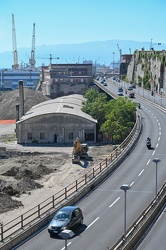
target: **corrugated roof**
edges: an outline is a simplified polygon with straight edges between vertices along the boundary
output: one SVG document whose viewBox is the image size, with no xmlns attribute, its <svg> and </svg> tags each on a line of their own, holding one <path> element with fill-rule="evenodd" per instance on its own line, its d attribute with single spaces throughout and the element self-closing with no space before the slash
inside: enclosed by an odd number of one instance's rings
<svg viewBox="0 0 166 250">
<path fill-rule="evenodd" d="M 32 107 L 21 119 L 21 121 L 23 121 L 34 117 L 37 116 L 48 114 L 57 114 L 55 113 L 69 114 L 82 117 L 82 118 L 86 119 L 95 123 L 97 123 L 97 120 L 94 119 L 89 115 L 85 113 L 81 110 L 82 106 L 82 102 L 86 100 L 85 99 L 82 95 L 77 94 L 73 94 L 71 95 L 65 96 L 43 102 Z"/>
</svg>

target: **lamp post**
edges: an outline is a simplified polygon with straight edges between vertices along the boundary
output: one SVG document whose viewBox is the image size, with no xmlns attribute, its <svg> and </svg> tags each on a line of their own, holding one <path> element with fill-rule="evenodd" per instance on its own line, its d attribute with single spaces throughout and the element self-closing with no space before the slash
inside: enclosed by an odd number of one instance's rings
<svg viewBox="0 0 166 250">
<path fill-rule="evenodd" d="M 155 164 L 156 162 L 156 197 L 157 195 L 157 168 L 158 162 L 162 161 L 158 158 L 154 158 L 153 161 Z"/>
<path fill-rule="evenodd" d="M 130 186 L 128 184 L 124 184 L 119 188 L 121 189 L 125 192 L 124 207 L 124 241 L 126 241 L 126 193 L 129 188 L 130 190 Z"/>
<path fill-rule="evenodd" d="M 63 229 L 63 231 L 59 233 L 59 236 L 63 238 L 65 241 L 65 250 L 67 250 L 67 240 L 72 237 L 74 236 L 74 234 L 72 230 L 65 229 L 64 231 Z"/>
</svg>

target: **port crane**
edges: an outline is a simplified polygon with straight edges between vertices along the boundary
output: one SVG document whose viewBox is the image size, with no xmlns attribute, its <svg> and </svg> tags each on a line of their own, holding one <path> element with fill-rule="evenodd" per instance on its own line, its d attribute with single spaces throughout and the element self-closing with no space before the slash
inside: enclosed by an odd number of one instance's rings
<svg viewBox="0 0 166 250">
<path fill-rule="evenodd" d="M 153 46 L 156 45 L 161 45 L 161 43 L 155 43 L 151 42 L 154 40 L 152 39 L 151 38 L 150 46 L 150 50 L 154 50 Z"/>
<path fill-rule="evenodd" d="M 16 35 L 15 22 L 14 18 L 14 14 L 12 14 L 12 39 L 13 51 L 13 55 L 14 63 L 12 67 L 16 69 L 18 69 L 19 66 L 18 61 L 18 54 L 17 50 Z"/>
<path fill-rule="evenodd" d="M 52 59 L 59 59 L 59 57 L 52 57 L 52 54 L 50 54 L 49 58 L 47 57 L 37 57 L 35 58 L 42 59 L 49 59 L 50 60 L 50 64 L 52 64 Z"/>
<path fill-rule="evenodd" d="M 36 62 L 35 59 L 35 23 L 33 23 L 33 27 L 32 40 L 32 45 L 31 54 L 31 58 L 29 59 L 29 63 L 31 66 L 32 71 L 35 67 Z"/>
<path fill-rule="evenodd" d="M 117 44 L 118 49 L 120 54 L 120 60 L 119 60 L 121 64 L 121 58 L 122 60 L 121 56 L 122 58 L 122 51 L 119 47 L 119 44 Z"/>
</svg>

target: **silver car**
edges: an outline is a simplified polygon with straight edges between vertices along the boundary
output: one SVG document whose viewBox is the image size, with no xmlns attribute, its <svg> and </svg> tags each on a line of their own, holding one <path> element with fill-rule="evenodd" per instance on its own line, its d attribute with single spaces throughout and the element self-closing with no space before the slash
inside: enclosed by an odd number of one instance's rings
<svg viewBox="0 0 166 250">
<path fill-rule="evenodd" d="M 48 226 L 48 231 L 50 234 L 50 236 L 55 234 L 59 234 L 62 231 L 66 229 L 71 229 L 79 225 L 82 225 L 83 223 L 83 217 L 82 210 L 77 206 L 66 206 L 64 207 L 63 207 L 56 213 L 51 221 Z"/>
</svg>

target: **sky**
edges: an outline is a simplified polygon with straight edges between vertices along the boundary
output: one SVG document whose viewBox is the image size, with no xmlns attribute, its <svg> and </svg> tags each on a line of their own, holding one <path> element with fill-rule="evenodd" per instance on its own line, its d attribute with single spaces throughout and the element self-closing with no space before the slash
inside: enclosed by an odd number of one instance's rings
<svg viewBox="0 0 166 250">
<path fill-rule="evenodd" d="M 12 12 L 14 15 L 15 23 L 17 48 L 27 47 L 31 49 L 32 43 L 32 39 L 33 23 L 35 23 L 35 44 L 36 46 L 44 44 L 50 45 L 63 44 L 73 44 L 96 41 L 103 41 L 115 39 L 141 41 L 150 43 L 151 39 L 155 42 L 166 43 L 166 34 L 165 30 L 166 20 L 165 18 L 166 4 L 165 0 L 102 0 L 0 0 L 0 53 L 3 52 L 12 50 Z"/>
</svg>

